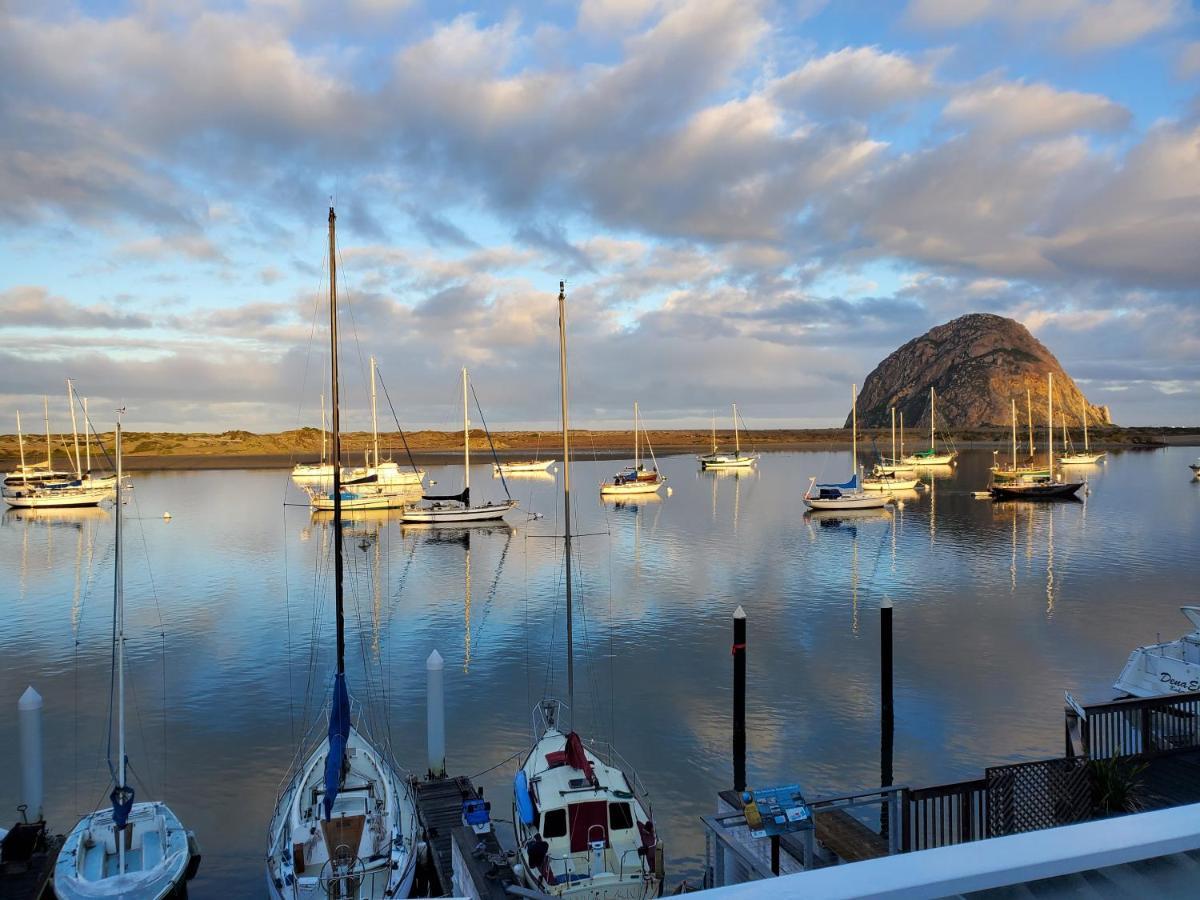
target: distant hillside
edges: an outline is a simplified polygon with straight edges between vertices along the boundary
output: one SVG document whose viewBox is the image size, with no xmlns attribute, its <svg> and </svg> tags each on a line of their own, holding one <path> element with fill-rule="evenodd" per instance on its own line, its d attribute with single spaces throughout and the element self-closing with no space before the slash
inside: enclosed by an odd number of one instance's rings
<svg viewBox="0 0 1200 900">
<path fill-rule="evenodd" d="M 1034 424 L 1045 424 L 1047 405 L 1047 373 L 1054 373 L 1054 404 L 1056 425 L 1062 415 L 1070 428 L 1080 428 L 1085 407 L 1089 425 L 1112 424 L 1108 407 L 1091 405 L 1051 352 L 1018 321 L 990 314 L 969 314 L 937 327 L 907 343 L 883 360 L 866 378 L 857 403 L 860 428 L 889 427 L 891 406 L 904 416 L 905 428 L 916 430 L 929 427 L 930 387 L 936 389 L 938 424 L 954 428 L 972 428 L 1008 425 L 1011 421 L 1011 400 L 1017 400 L 1019 421 L 1026 419 L 1026 391 L 1031 392 Z"/>
</svg>

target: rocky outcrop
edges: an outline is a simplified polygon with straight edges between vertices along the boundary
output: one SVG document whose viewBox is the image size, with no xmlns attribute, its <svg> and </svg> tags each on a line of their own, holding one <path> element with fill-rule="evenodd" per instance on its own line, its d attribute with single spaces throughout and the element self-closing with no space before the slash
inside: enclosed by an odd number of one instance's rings
<svg viewBox="0 0 1200 900">
<path fill-rule="evenodd" d="M 1045 424 L 1047 404 L 1047 373 L 1054 373 L 1054 404 L 1056 425 L 1064 416 L 1069 427 L 1080 428 L 1085 407 L 1089 425 L 1112 424 L 1108 407 L 1090 404 L 1050 351 L 1018 321 L 990 314 L 969 314 L 937 327 L 907 343 L 883 360 L 867 377 L 858 398 L 859 428 L 889 427 L 891 406 L 904 415 L 905 429 L 929 428 L 930 386 L 936 390 L 938 427 L 961 428 L 1010 425 L 1012 399 L 1017 401 L 1019 422 L 1026 422 L 1026 390 L 1031 393 L 1034 424 Z"/>
</svg>

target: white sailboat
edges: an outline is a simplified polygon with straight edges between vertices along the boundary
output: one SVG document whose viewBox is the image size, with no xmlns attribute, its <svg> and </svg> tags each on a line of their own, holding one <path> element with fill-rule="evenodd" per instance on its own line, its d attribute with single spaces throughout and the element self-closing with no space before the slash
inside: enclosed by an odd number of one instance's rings
<svg viewBox="0 0 1200 900">
<path fill-rule="evenodd" d="M 292 474 L 293 479 L 299 482 L 318 480 L 331 480 L 333 476 L 333 463 L 327 460 L 327 437 L 325 396 L 323 391 L 320 396 L 321 410 L 321 452 L 319 462 L 310 464 L 298 463 L 293 467 Z"/>
<path fill-rule="evenodd" d="M 369 735 L 355 724 L 346 682 L 343 601 L 343 531 L 340 469 L 335 467 L 333 477 L 333 536 L 336 631 L 336 668 L 328 711 L 328 732 L 304 758 L 298 756 L 279 796 L 268 832 L 266 878 L 268 895 L 275 900 L 326 897 L 351 898 L 407 898 L 415 875 L 417 814 L 408 786 L 386 753 L 375 746 Z M 329 233 L 332 444 L 333 461 L 341 459 L 338 384 L 335 213 L 330 206 Z"/>
<path fill-rule="evenodd" d="M 612 750 L 584 740 L 563 719 L 573 708 L 574 693 L 572 559 L 565 307 L 565 287 L 560 282 L 559 307 L 560 364 L 563 448 L 565 590 L 568 703 L 545 698 L 534 713 L 534 743 L 514 779 L 514 825 L 519 863 L 514 867 L 528 888 L 543 896 L 604 900 L 635 900 L 660 896 L 663 885 L 663 846 L 654 827 L 649 801 L 635 773 Z"/>
<path fill-rule="evenodd" d="M 20 460 L 20 468 L 6 478 L 0 493 L 8 506 L 18 509 L 58 509 L 95 506 L 112 496 L 112 485 L 87 486 L 71 473 L 54 473 L 49 453 L 50 443 L 47 429 L 47 463 L 41 467 L 27 465 L 25 459 L 24 440 L 19 410 L 17 416 L 17 425 Z"/>
<path fill-rule="evenodd" d="M 952 465 L 957 456 L 957 450 L 937 452 L 935 436 L 936 404 L 936 390 L 931 386 L 930 391 L 930 449 L 919 451 L 904 458 L 903 462 L 907 465 L 917 467 L 928 467 Z"/>
<path fill-rule="evenodd" d="M 853 473 L 850 481 L 839 484 L 818 484 L 815 476 L 811 476 L 809 485 L 803 497 L 803 502 L 812 510 L 840 510 L 875 509 L 885 507 L 891 500 L 887 491 L 874 491 L 869 493 L 862 488 L 861 477 L 857 462 L 856 385 L 852 385 L 852 465 Z"/>
<path fill-rule="evenodd" d="M 667 480 L 659 471 L 653 449 L 648 437 L 646 441 L 652 460 L 652 470 L 645 470 L 640 454 L 639 428 L 640 418 L 639 405 L 635 400 L 634 407 L 634 461 L 633 465 L 614 475 L 612 480 L 600 484 L 600 495 L 604 497 L 617 497 L 642 494 L 657 493 Z"/>
<path fill-rule="evenodd" d="M 147 900 L 186 895 L 186 882 L 195 875 L 201 861 L 195 839 L 166 804 L 159 801 L 135 802 L 135 790 L 127 784 L 125 701 L 125 645 L 122 540 L 121 425 L 118 419 L 115 436 L 117 466 L 114 569 L 114 626 L 113 630 L 118 752 L 116 765 L 110 764 L 115 784 L 109 798 L 112 805 L 83 817 L 67 836 L 54 865 L 54 891 L 59 900 L 94 900 L 98 898 L 125 898 L 129 900 Z"/>
<path fill-rule="evenodd" d="M 1082 452 L 1072 452 L 1067 449 L 1067 441 L 1065 419 L 1063 420 L 1064 436 L 1064 454 L 1060 455 L 1058 460 L 1061 465 L 1083 465 L 1094 464 L 1102 460 L 1106 453 L 1102 451 L 1098 453 L 1091 452 L 1087 424 L 1087 405 L 1085 400 L 1082 414 L 1083 420 L 1084 447 Z"/>
<path fill-rule="evenodd" d="M 412 488 L 419 488 L 425 478 L 425 472 L 414 466 L 411 470 L 402 468 L 393 459 L 381 460 L 380 455 L 377 419 L 377 394 L 376 390 L 377 370 L 376 358 L 372 356 L 370 360 L 371 374 L 371 388 L 372 440 L 373 462 L 369 457 L 365 466 L 345 473 L 346 480 L 351 481 L 373 477 L 380 486 L 398 486 Z"/>
<path fill-rule="evenodd" d="M 111 492 L 115 491 L 117 477 L 115 473 L 106 475 L 93 473 L 91 465 L 91 452 L 90 441 L 92 430 L 88 409 L 88 397 L 78 397 L 82 405 L 84 431 L 85 461 L 81 467 L 79 460 L 79 451 L 74 410 L 74 402 L 76 394 L 72 381 L 68 378 L 68 399 L 72 412 L 72 425 L 76 455 L 76 466 L 81 482 L 81 486 L 87 488 L 105 488 Z M 131 487 L 128 475 L 125 475 L 126 487 Z"/>
<path fill-rule="evenodd" d="M 711 453 L 699 457 L 699 461 L 703 469 L 724 469 L 745 468 L 753 466 L 759 458 L 756 454 L 743 455 L 740 450 L 740 440 L 738 426 L 738 415 L 736 403 L 732 403 L 732 419 L 735 448 L 732 454 L 718 451 L 714 427 Z"/>
<path fill-rule="evenodd" d="M 874 466 L 873 475 L 877 477 L 885 477 L 890 476 L 901 481 L 912 480 L 917 471 L 914 467 L 902 461 L 903 454 L 903 413 L 901 413 L 900 440 L 900 446 L 899 457 L 897 453 L 896 420 L 896 410 L 894 406 L 890 407 L 891 424 L 891 457 L 882 460 Z"/>
<path fill-rule="evenodd" d="M 405 523 L 444 524 L 458 524 L 498 520 L 519 504 L 509 496 L 507 500 L 499 502 L 489 501 L 480 505 L 472 505 L 470 501 L 470 428 L 468 398 L 468 372 L 465 366 L 462 370 L 464 444 L 464 486 L 461 494 L 449 495 L 426 495 L 423 499 L 430 502 L 425 505 L 414 504 L 403 507 L 400 519 Z"/>
<path fill-rule="evenodd" d="M 1048 375 L 1048 418 L 1047 423 L 1048 445 L 1047 458 L 1049 471 L 1047 475 L 1025 476 L 1002 482 L 993 481 L 990 490 L 995 499 L 1071 499 L 1084 484 L 1080 482 L 1067 482 L 1056 480 L 1054 474 L 1053 427 L 1053 372 Z"/>
</svg>

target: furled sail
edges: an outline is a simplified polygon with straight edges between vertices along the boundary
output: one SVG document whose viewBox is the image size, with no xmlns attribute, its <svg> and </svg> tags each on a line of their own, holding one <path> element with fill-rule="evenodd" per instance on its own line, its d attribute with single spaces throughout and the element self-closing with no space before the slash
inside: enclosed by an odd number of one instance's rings
<svg viewBox="0 0 1200 900">
<path fill-rule="evenodd" d="M 350 729 L 350 706 L 344 673 L 339 673 L 335 676 L 334 689 L 328 730 L 329 748 L 326 758 L 324 807 L 326 820 L 330 819 L 333 806 L 340 787 L 345 749 Z"/>
</svg>

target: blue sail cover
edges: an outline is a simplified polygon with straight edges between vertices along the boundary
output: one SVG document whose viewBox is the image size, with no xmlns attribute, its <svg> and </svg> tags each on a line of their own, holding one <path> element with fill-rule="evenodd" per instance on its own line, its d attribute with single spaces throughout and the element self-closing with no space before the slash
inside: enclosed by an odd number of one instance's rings
<svg viewBox="0 0 1200 900">
<path fill-rule="evenodd" d="M 135 793 L 133 788 L 128 786 L 116 786 L 110 794 L 110 801 L 112 806 L 114 827 L 118 830 L 124 829 L 133 806 Z"/>
<path fill-rule="evenodd" d="M 344 673 L 340 673 L 335 676 L 334 688 L 328 731 L 329 747 L 326 759 L 324 808 L 326 821 L 330 819 L 333 805 L 339 790 L 345 749 L 350 729 L 350 706 Z"/>
<path fill-rule="evenodd" d="M 858 476 L 856 472 L 848 482 L 841 484 L 824 484 L 818 483 L 815 487 L 822 488 L 830 488 L 849 491 L 857 490 L 858 486 Z"/>
</svg>

